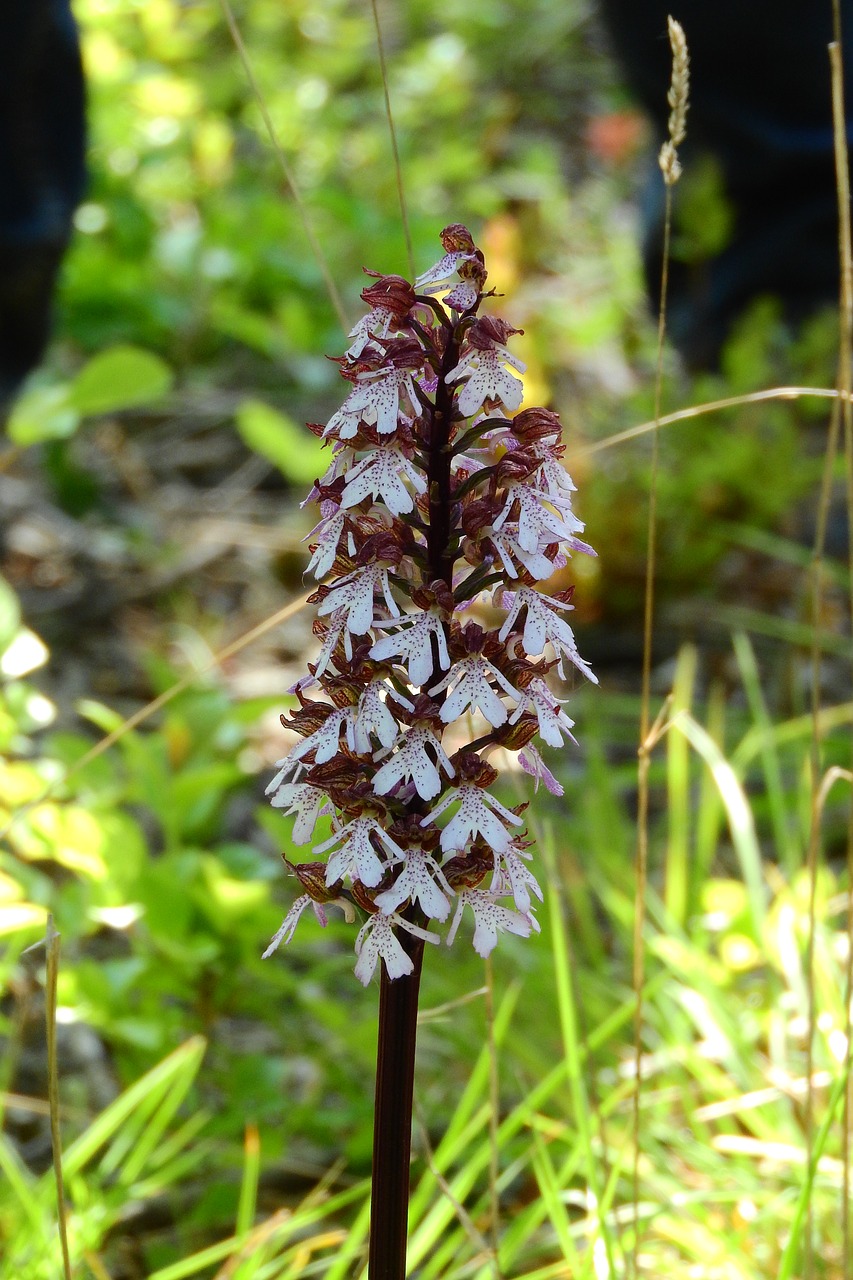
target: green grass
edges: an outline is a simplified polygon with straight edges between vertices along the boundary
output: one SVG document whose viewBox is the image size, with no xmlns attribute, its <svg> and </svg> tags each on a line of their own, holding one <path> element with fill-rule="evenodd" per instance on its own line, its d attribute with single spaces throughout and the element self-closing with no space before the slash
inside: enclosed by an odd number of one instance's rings
<svg viewBox="0 0 853 1280">
<path fill-rule="evenodd" d="M 800 1276 L 807 1206 L 813 1221 L 817 1275 L 840 1276 L 841 1109 L 850 1062 L 844 1051 L 844 898 L 837 872 L 823 865 L 817 887 L 814 968 L 815 1017 L 812 1163 L 807 1165 L 804 1078 L 809 1005 L 807 963 L 809 886 L 801 863 L 799 796 L 809 745 L 808 727 L 796 719 L 773 724 L 758 694 L 755 660 L 745 635 L 733 642 L 745 697 L 732 713 L 715 693 L 703 705 L 694 694 L 700 661 L 691 648 L 679 655 L 669 724 L 652 761 L 653 821 L 645 948 L 638 1255 L 642 1274 L 677 1279 L 693 1275 L 761 1280 Z M 497 1266 L 507 1276 L 623 1277 L 634 1246 L 631 1125 L 633 1074 L 630 938 L 634 906 L 631 873 L 630 766 L 610 768 L 595 741 L 619 742 L 635 704 L 605 692 L 581 699 L 592 750 L 583 773 L 569 761 L 566 804 L 549 799 L 533 812 L 548 887 L 542 935 L 531 944 L 509 939 L 495 959 L 497 1010 L 493 1033 L 500 1087 L 495 1187 L 482 967 L 474 955 L 430 956 L 424 979 L 409 1266 L 423 1280 L 493 1276 L 490 1217 L 495 1190 L 500 1208 Z M 105 1267 L 142 1203 L 165 1196 L 190 1207 L 210 1179 L 230 1181 L 231 1231 L 213 1206 L 143 1244 L 156 1280 L 210 1274 L 230 1259 L 238 1276 L 359 1276 L 364 1261 L 371 1088 L 369 1039 L 374 995 L 348 992 L 351 939 L 335 931 L 318 966 L 317 939 L 304 929 L 277 964 L 257 970 L 252 1017 L 275 1023 L 287 1008 L 287 1037 L 257 1065 L 282 1066 L 308 1042 L 337 1043 L 345 1059 L 298 1114 L 303 1136 L 334 1152 L 324 1108 L 361 1135 L 351 1149 L 350 1182 L 271 1207 L 261 1192 L 264 1167 L 275 1157 L 275 1108 L 267 1105 L 258 1140 L 251 1124 L 242 1143 L 230 1142 L 215 1100 L 236 1118 L 252 1116 L 253 1098 L 230 1095 L 215 1066 L 216 1049 L 196 1038 L 152 1068 L 79 1133 L 65 1120 L 69 1239 L 75 1267 L 101 1256 Z M 32 1176 L 4 1138 L 0 1216 L 6 1276 L 53 1276 L 57 1262 L 52 1175 Z M 368 1044 L 346 1059 L 349 1018 L 335 1015 L 359 1004 Z M 827 752 L 840 748 L 849 718 L 842 708 L 827 716 Z M 151 936 L 132 930 L 133 950 L 144 955 Z M 239 1017 L 239 988 L 227 1011 Z M 64 987 L 76 967 L 72 945 Z M 284 1083 L 278 1105 L 289 1107 Z"/>
</svg>

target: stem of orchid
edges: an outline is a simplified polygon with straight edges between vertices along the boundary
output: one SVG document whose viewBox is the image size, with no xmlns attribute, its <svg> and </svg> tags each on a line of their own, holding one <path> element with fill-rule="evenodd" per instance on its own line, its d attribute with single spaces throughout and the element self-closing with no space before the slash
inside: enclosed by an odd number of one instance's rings
<svg viewBox="0 0 853 1280">
<path fill-rule="evenodd" d="M 405 1280 L 411 1138 L 418 1003 L 424 941 L 401 931 L 400 941 L 414 964 L 412 974 L 391 980 L 383 966 L 381 978 L 375 1100 L 371 1214 L 368 1272 L 369 1280 Z M 444 376 L 459 360 L 459 345 L 453 338 L 447 344 L 440 370 L 434 406 L 430 405 L 428 456 L 429 525 L 427 529 L 428 562 L 431 580 L 442 579 L 452 588 L 454 555 L 450 549 L 450 522 L 451 456 L 446 449 L 452 423 L 453 393 Z M 436 649 L 432 683 L 442 678 Z"/>
<path fill-rule="evenodd" d="M 411 974 L 391 980 L 383 965 L 381 977 L 375 1099 L 371 1213 L 368 1271 L 369 1280 L 405 1280 L 412 1117 L 418 1000 L 424 941 L 401 931 L 400 942 L 415 966 Z"/>
</svg>

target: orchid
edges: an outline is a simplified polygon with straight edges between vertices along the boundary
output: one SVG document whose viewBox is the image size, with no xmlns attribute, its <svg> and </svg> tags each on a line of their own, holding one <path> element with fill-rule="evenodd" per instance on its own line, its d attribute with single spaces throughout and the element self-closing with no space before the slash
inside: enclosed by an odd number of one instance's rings
<svg viewBox="0 0 853 1280">
<path fill-rule="evenodd" d="M 360 754 L 370 753 L 370 734 L 375 735 L 383 746 L 390 749 L 397 740 L 398 724 L 387 705 L 388 688 L 382 679 L 376 679 L 370 683 L 361 695 L 352 725 L 352 738 L 355 751 Z M 396 699 L 406 710 L 413 710 L 414 703 L 397 692 Z"/>
<path fill-rule="evenodd" d="M 428 750 L 430 747 L 448 776 L 453 777 L 455 771 L 438 738 L 427 728 L 415 727 L 401 740 L 399 749 L 374 775 L 373 786 L 377 795 L 385 795 L 402 781 L 412 779 L 420 799 L 427 800 L 438 794 L 442 786 L 439 772 Z"/>
<path fill-rule="evenodd" d="M 441 847 L 446 850 L 463 850 L 471 839 L 481 836 L 496 850 L 501 852 L 509 846 L 510 834 L 505 823 L 521 825 L 522 820 L 488 792 L 473 784 L 464 784 L 457 789 L 448 791 L 426 818 L 422 820 L 422 825 L 441 815 L 454 801 L 459 801 L 459 810 L 441 833 Z"/>
<path fill-rule="evenodd" d="M 373 501 L 380 499 L 394 516 L 412 511 L 415 499 L 404 483 L 404 478 L 408 480 L 417 495 L 426 491 L 426 481 L 411 461 L 405 457 L 401 450 L 392 446 L 383 446 L 364 457 L 348 474 L 341 504 L 343 508 L 353 507 L 369 496 Z"/>
<path fill-rule="evenodd" d="M 420 687 L 427 682 L 433 670 L 433 642 L 437 649 L 438 665 L 444 671 L 450 664 L 444 623 L 438 613 L 425 612 L 407 620 L 409 625 L 402 627 L 393 634 L 377 641 L 371 649 L 370 656 L 378 661 L 398 657 L 407 667 L 408 679 L 413 686 Z"/>
<path fill-rule="evenodd" d="M 556 699 L 542 679 L 534 678 L 522 696 L 510 723 L 517 723 L 524 712 L 534 712 L 537 717 L 540 736 L 547 744 L 559 748 L 563 745 L 563 734 L 572 739 L 571 729 L 575 723 L 561 710 L 560 700 Z"/>
<path fill-rule="evenodd" d="M 451 889 L 439 866 L 433 858 L 421 849 L 411 848 L 404 857 L 405 867 L 390 889 L 378 895 L 375 901 L 380 910 L 388 914 L 407 901 L 418 901 L 426 916 L 441 921 L 445 920 L 450 910 L 450 904 L 442 889 L 451 894 Z"/>
<path fill-rule="evenodd" d="M 403 949 L 393 927 L 398 926 L 411 934 L 431 943 L 438 944 L 439 938 L 394 912 L 387 913 L 377 912 L 369 917 L 356 938 L 355 949 L 359 958 L 354 973 L 365 986 L 371 980 L 380 956 L 384 962 L 389 976 L 393 978 L 404 976 L 412 972 L 413 962 Z"/>
<path fill-rule="evenodd" d="M 466 228 L 455 224 L 442 232 L 442 257 L 413 282 L 372 272 L 362 295 L 368 310 L 350 332 L 350 349 L 337 362 L 350 390 L 326 424 L 312 427 L 332 451 L 331 463 L 306 500 L 319 506 L 318 522 L 308 538 L 318 654 L 294 689 L 299 704 L 283 722 L 299 738 L 267 789 L 273 805 L 294 818 L 293 840 L 311 845 L 314 861 L 292 868 L 303 888 L 264 955 L 288 941 L 309 904 L 322 925 L 328 903 L 367 913 L 356 939 L 356 977 L 366 985 L 381 963 L 389 980 L 413 973 L 413 947 L 437 942 L 442 923 L 452 944 L 467 908 L 474 919 L 474 950 L 487 957 L 504 931 L 526 938 L 538 930 L 533 908 L 543 895 L 535 875 L 521 804 L 511 809 L 492 793 L 498 774 L 486 755 L 503 762 L 514 752 L 522 770 L 557 796 L 563 791 L 534 742 L 536 735 L 549 747 L 561 748 L 574 726 L 551 682 L 571 667 L 596 681 L 564 616 L 571 608 L 572 588 L 551 594 L 541 584 L 576 554 L 593 554 L 573 505 L 575 486 L 565 470 L 559 417 L 547 409 L 522 408 L 524 365 L 508 348 L 516 329 L 494 315 L 481 314 L 487 276 L 484 258 Z M 496 608 L 501 615 L 490 631 L 478 622 Z M 314 834 L 319 819 L 331 817 L 332 833 Z"/>
<path fill-rule="evenodd" d="M 468 709 L 478 708 L 493 727 L 498 727 L 507 721 L 507 711 L 505 705 L 501 702 L 491 681 L 495 681 L 501 691 L 518 700 L 521 696 L 495 666 L 480 654 L 459 661 L 445 677 L 429 690 L 430 695 L 446 691 L 452 683 L 454 687 L 441 709 L 441 719 L 446 723 L 454 721 Z"/>
<path fill-rule="evenodd" d="M 375 608 L 375 591 L 379 589 L 392 616 L 399 617 L 400 611 L 390 592 L 387 567 L 377 564 L 373 564 L 353 573 L 338 583 L 318 609 L 319 616 L 341 610 L 345 611 L 345 626 L 350 635 L 361 635 L 367 633 L 373 624 Z"/>
<path fill-rule="evenodd" d="M 281 808 L 288 814 L 296 814 L 296 820 L 293 830 L 293 839 L 295 844 L 305 844 L 311 840 L 317 820 L 321 813 L 328 810 L 328 803 L 326 797 L 322 791 L 308 784 L 289 784 L 278 788 L 271 801 L 272 807 Z"/>
<path fill-rule="evenodd" d="M 458 895 L 456 911 L 447 936 L 448 946 L 453 944 L 465 905 L 470 907 L 475 918 L 474 949 L 483 959 L 490 955 L 497 943 L 499 931 L 508 931 L 527 938 L 533 930 L 538 930 L 534 916 L 516 911 L 500 904 L 500 895 L 476 889 L 462 889 Z"/>
</svg>

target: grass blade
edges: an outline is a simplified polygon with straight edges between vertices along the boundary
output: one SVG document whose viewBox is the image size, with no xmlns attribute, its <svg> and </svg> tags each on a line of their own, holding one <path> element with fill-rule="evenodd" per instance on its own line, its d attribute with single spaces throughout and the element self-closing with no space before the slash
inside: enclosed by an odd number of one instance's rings
<svg viewBox="0 0 853 1280">
<path fill-rule="evenodd" d="M 65 1280 L 71 1280 L 72 1273 L 68 1239 L 59 1114 L 59 1097 L 56 1028 L 57 989 L 59 958 L 59 935 L 55 929 L 52 914 L 47 918 L 46 945 L 47 956 L 46 973 L 46 1033 L 48 1064 L 48 1091 L 53 1165 L 56 1188 L 58 1223 Z"/>
<path fill-rule="evenodd" d="M 752 813 L 746 796 L 734 770 L 709 734 L 693 717 L 682 711 L 673 719 L 671 727 L 682 733 L 706 763 L 715 781 L 726 811 L 733 843 L 747 888 L 753 935 L 756 940 L 760 939 L 763 922 L 766 914 L 764 881 L 761 858 Z"/>
<path fill-rule="evenodd" d="M 557 881 L 552 830 L 547 830 L 541 843 L 549 874 L 549 902 L 552 934 L 552 947 L 559 1018 L 575 1121 L 584 1148 L 587 1182 L 597 1208 L 601 1203 L 600 1153 L 596 1152 L 591 1117 L 596 1115 L 586 1084 L 582 1068 L 585 1052 L 580 1040 L 568 936 L 565 925 Z M 597 1229 L 603 1241 L 611 1276 L 616 1276 L 614 1244 L 608 1225 L 599 1212 Z"/>
<path fill-rule="evenodd" d="M 244 1164 L 235 1227 L 235 1236 L 239 1238 L 248 1234 L 254 1220 L 256 1210 L 260 1168 L 260 1145 L 257 1125 L 249 1123 L 246 1127 L 244 1145 Z"/>
<path fill-rule="evenodd" d="M 198 1071 L 206 1046 L 204 1037 L 194 1036 L 169 1055 L 132 1085 L 102 1112 L 89 1127 L 65 1152 L 64 1166 L 67 1177 L 79 1173 L 95 1156 L 102 1147 L 119 1133 L 122 1127 L 152 1096 L 156 1099 L 165 1096 L 172 1087 L 180 1087 L 181 1078 L 187 1078 L 183 1093 Z"/>
</svg>

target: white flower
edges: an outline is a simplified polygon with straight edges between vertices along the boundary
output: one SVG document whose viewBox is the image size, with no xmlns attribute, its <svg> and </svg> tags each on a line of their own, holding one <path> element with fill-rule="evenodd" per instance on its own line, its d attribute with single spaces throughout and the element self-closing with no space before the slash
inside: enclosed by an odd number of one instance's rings
<svg viewBox="0 0 853 1280">
<path fill-rule="evenodd" d="M 571 610 L 573 606 L 543 595 L 533 588 L 522 586 L 514 594 L 508 615 L 499 633 L 499 637 L 503 642 L 507 639 L 522 608 L 527 607 L 527 613 L 522 638 L 522 645 L 528 656 L 538 656 L 543 652 L 546 642 L 550 642 L 559 658 L 558 670 L 561 677 L 565 679 L 563 658 L 567 657 L 576 667 L 594 683 L 599 683 L 597 678 L 587 663 L 579 655 L 572 630 L 566 622 L 558 616 L 556 610 Z"/>
<path fill-rule="evenodd" d="M 329 421 L 323 433 L 324 437 L 334 434 L 341 440 L 351 439 L 357 435 L 362 417 L 362 411 L 350 405 L 353 393 L 351 393 Z"/>
<path fill-rule="evenodd" d="M 465 905 L 470 906 L 475 917 L 475 929 L 473 943 L 475 951 L 485 959 L 497 945 L 498 931 L 507 931 L 527 938 L 533 930 L 539 931 L 538 923 L 532 915 L 525 915 L 499 904 L 499 894 L 476 889 L 464 889 L 459 893 L 457 908 L 446 939 L 448 946 L 453 944 Z"/>
<path fill-rule="evenodd" d="M 426 481 L 411 461 L 394 446 L 383 446 L 367 454 L 347 473 L 347 481 L 341 501 L 342 508 L 352 507 L 369 495 L 373 501 L 380 498 L 392 514 L 398 515 L 412 511 L 414 504 L 412 497 L 402 480 L 403 475 L 407 476 L 416 492 L 420 495 L 426 491 Z"/>
<path fill-rule="evenodd" d="M 328 631 L 317 660 L 315 679 L 319 678 L 324 672 L 342 635 L 344 639 L 345 654 L 348 661 L 352 659 L 352 648 L 351 635 L 348 625 L 349 608 L 344 605 L 331 614 L 328 624 Z"/>
<path fill-rule="evenodd" d="M 546 545 L 556 541 L 573 545 L 576 541 L 574 534 L 584 529 L 583 523 L 569 510 L 561 515 L 544 505 L 548 500 L 548 496 L 530 487 L 529 483 L 515 483 L 507 486 L 507 499 L 503 509 L 494 522 L 494 529 L 500 529 L 508 517 L 515 502 L 519 504 L 518 532 L 517 537 L 520 547 L 529 552 L 536 552 L 543 537 Z"/>
<path fill-rule="evenodd" d="M 534 792 L 538 792 L 538 788 L 540 781 L 544 782 L 547 790 L 558 797 L 564 795 L 564 788 L 546 765 L 539 751 L 533 744 L 529 743 L 518 753 L 518 762 L 523 771 L 534 778 Z"/>
<path fill-rule="evenodd" d="M 337 552 L 339 542 L 344 529 L 345 513 L 339 509 L 332 514 L 320 521 L 307 537 L 311 538 L 317 534 L 317 544 L 306 569 L 318 580 L 326 576 L 332 568 Z"/>
<path fill-rule="evenodd" d="M 335 434 L 341 439 L 348 439 L 356 435 L 361 420 L 374 424 L 380 434 L 389 434 L 396 430 L 400 411 L 400 396 L 402 389 L 408 393 L 410 401 L 417 401 L 412 381 L 412 370 L 400 370 L 389 366 L 382 369 L 358 375 L 358 383 L 329 421 L 324 431 L 324 436 Z"/>
<path fill-rule="evenodd" d="M 297 898 L 291 907 L 267 948 L 262 955 L 262 959 L 268 959 L 282 943 L 289 943 L 300 917 L 310 903 L 320 927 L 326 927 L 328 922 L 326 908 L 331 905 L 338 906 L 343 910 L 347 923 L 352 923 L 355 918 L 355 913 L 350 903 L 344 899 L 334 899 L 327 903 L 321 903 L 314 900 L 307 893 Z"/>
<path fill-rule="evenodd" d="M 525 652 L 530 656 L 541 656 L 547 641 L 567 642 L 573 640 L 573 634 L 567 623 L 557 615 L 557 610 L 572 610 L 574 606 L 543 594 L 534 588 L 522 585 L 510 598 L 509 611 L 499 633 L 499 638 L 503 643 L 507 640 L 522 609 L 527 609 L 522 641 Z"/>
<path fill-rule="evenodd" d="M 400 617 L 400 611 L 391 594 L 387 568 L 380 563 L 374 563 L 360 568 L 335 584 L 318 609 L 318 615 L 336 614 L 339 609 L 345 610 L 347 632 L 357 635 L 366 634 L 374 623 L 374 592 L 380 588 L 389 611 L 394 618 Z"/>
<path fill-rule="evenodd" d="M 373 336 L 385 338 L 388 334 L 393 316 L 393 312 L 386 308 L 375 307 L 359 320 L 347 336 L 356 339 L 347 351 L 346 356 L 353 361 L 358 359 Z"/>
<path fill-rule="evenodd" d="M 348 471 L 356 454 L 355 450 L 336 440 L 333 446 L 332 459 L 320 480 L 320 484 L 330 486 L 339 475 L 344 474 Z M 300 505 L 300 509 L 318 502 L 318 491 L 314 486 L 306 499 Z M 324 516 L 330 513 L 327 509 L 337 505 L 328 500 L 322 500 L 320 506 L 321 512 Z"/>
<path fill-rule="evenodd" d="M 341 729 L 346 727 L 348 739 L 350 735 L 349 727 L 353 714 L 353 707 L 347 707 L 333 710 L 322 726 L 306 737 L 294 747 L 290 754 L 289 759 L 294 762 L 298 761 L 311 751 L 315 751 L 315 763 L 320 764 L 331 760 L 338 752 Z"/>
<path fill-rule="evenodd" d="M 458 410 L 466 417 L 474 417 L 487 398 L 500 401 L 510 414 L 519 408 L 523 397 L 523 384 L 503 366 L 502 360 L 523 374 L 527 366 L 502 347 L 496 344 L 486 350 L 471 347 L 457 365 L 446 376 L 447 383 L 462 377 L 468 379 L 458 398 Z"/>
<path fill-rule="evenodd" d="M 522 851 L 515 843 L 511 843 L 502 856 L 505 872 L 500 872 L 497 856 L 495 860 L 496 872 L 507 880 L 517 909 L 523 913 L 529 912 L 531 904 L 530 889 L 540 901 L 543 901 L 543 892 L 533 874 L 525 864 L 524 858 L 529 859 L 531 855 Z"/>
<path fill-rule="evenodd" d="M 523 820 L 514 814 L 486 791 L 473 784 L 464 784 L 458 788 L 449 790 L 434 809 L 421 822 L 422 827 L 444 812 L 451 804 L 458 800 L 461 806 L 441 835 L 441 850 L 463 850 L 471 837 L 481 834 L 494 851 L 503 853 L 510 844 L 510 835 L 496 814 L 512 825 L 520 826 Z"/>
<path fill-rule="evenodd" d="M 448 281 L 457 271 L 462 262 L 472 260 L 477 256 L 473 253 L 456 251 L 445 254 L 435 265 L 415 279 L 415 288 L 426 294 L 440 292 L 444 282 Z"/>
<path fill-rule="evenodd" d="M 552 642 L 558 661 L 556 670 L 563 681 L 568 679 L 565 667 L 564 661 L 565 657 L 588 679 L 595 684 L 599 683 L 598 678 L 590 667 L 589 663 L 580 656 L 572 635 L 571 643 L 560 643 Z"/>
<path fill-rule="evenodd" d="M 292 836 L 294 843 L 299 845 L 308 843 L 312 837 L 317 818 L 325 813 L 331 812 L 323 792 L 307 783 L 291 783 L 280 787 L 271 800 L 272 807 L 283 809 L 286 814 L 296 814 Z"/>
<path fill-rule="evenodd" d="M 476 286 L 465 280 L 461 280 L 443 299 L 444 305 L 459 312 L 466 311 L 476 303 L 478 295 L 478 290 Z"/>
<path fill-rule="evenodd" d="M 405 854 L 405 866 L 392 887 L 376 897 L 375 903 L 384 913 L 391 913 L 410 898 L 412 902 L 419 901 L 424 913 L 430 918 L 444 921 L 449 913 L 450 905 L 439 884 L 449 893 L 453 892 L 435 860 L 423 850 L 411 847 Z"/>
<path fill-rule="evenodd" d="M 473 655 L 456 663 L 449 672 L 440 682 L 429 689 L 429 694 L 433 695 L 447 689 L 452 682 L 455 686 L 441 708 L 441 719 L 447 724 L 462 715 L 467 708 L 479 709 L 493 727 L 503 725 L 507 719 L 507 710 L 489 683 L 490 679 L 496 681 L 502 690 L 517 700 L 521 697 L 519 693 L 493 664 L 482 655 Z"/>
<path fill-rule="evenodd" d="M 554 452 L 552 446 L 541 440 L 534 443 L 533 451 L 541 460 L 536 476 L 537 481 L 544 482 L 549 497 L 558 505 L 571 502 L 571 494 L 577 491 L 571 477 Z"/>
<path fill-rule="evenodd" d="M 431 676 L 433 667 L 432 636 L 436 636 L 439 665 L 445 671 L 450 665 L 450 661 L 443 623 L 437 613 L 428 611 L 415 615 L 408 615 L 405 622 L 409 623 L 392 634 L 377 641 L 370 650 L 370 657 L 378 662 L 398 658 L 407 668 L 409 682 L 416 687 L 424 685 Z"/>
<path fill-rule="evenodd" d="M 530 552 L 524 549 L 517 540 L 517 525 L 503 527 L 500 531 L 486 529 L 483 533 L 488 534 L 495 546 L 507 575 L 511 578 L 518 578 L 518 571 L 513 562 L 513 555 L 532 576 L 537 581 L 550 577 L 555 568 L 555 564 L 539 551 Z"/>
<path fill-rule="evenodd" d="M 383 829 L 373 816 L 356 818 L 342 827 L 328 840 L 315 847 L 315 854 L 323 854 L 341 844 L 328 861 L 325 876 L 326 884 L 330 886 L 348 876 L 359 879 L 368 887 L 379 885 L 386 867 L 377 855 L 370 838 L 373 832 L 395 859 L 404 859 L 405 853 Z"/>
<path fill-rule="evenodd" d="M 541 678 L 534 678 L 521 696 L 522 700 L 510 721 L 514 725 L 525 711 L 533 711 L 537 715 L 539 732 L 543 740 L 551 746 L 559 748 L 563 746 L 563 733 L 574 741 L 571 731 L 575 723 L 561 709 L 562 700 L 556 698 Z"/>
<path fill-rule="evenodd" d="M 327 922 L 321 904 L 314 902 L 308 894 L 303 894 L 295 900 L 269 945 L 262 955 L 262 959 L 266 959 L 273 954 L 280 944 L 289 942 L 303 912 L 312 903 L 319 922 L 323 928 Z"/>
<path fill-rule="evenodd" d="M 369 917 L 356 938 L 355 951 L 359 958 L 355 968 L 355 974 L 365 987 L 372 977 L 380 955 L 384 961 L 389 978 L 393 979 L 410 974 L 413 970 L 413 963 L 403 949 L 394 932 L 393 925 L 401 927 L 411 934 L 436 945 L 439 941 L 438 937 L 393 913 L 389 915 L 378 911 Z"/>
<path fill-rule="evenodd" d="M 265 795 L 270 796 L 277 792 L 285 781 L 292 783 L 304 772 L 305 767 L 289 755 L 277 761 L 274 766 L 277 772 L 265 789 Z"/>
<path fill-rule="evenodd" d="M 398 727 L 397 722 L 385 704 L 383 696 L 389 692 L 384 682 L 380 679 L 372 680 L 360 697 L 353 724 L 352 749 L 361 755 L 371 751 L 370 732 L 374 733 L 385 748 L 392 748 L 398 736 Z M 413 710 L 414 704 L 402 695 L 395 693 L 394 698 L 409 710 Z"/>
<path fill-rule="evenodd" d="M 455 770 L 436 736 L 428 728 L 416 727 L 406 735 L 399 750 L 387 760 L 377 772 L 373 780 L 374 791 L 379 795 L 387 795 L 397 783 L 412 778 L 418 794 L 424 800 L 430 799 L 439 793 L 442 784 L 437 768 L 425 751 L 428 746 L 432 747 L 449 778 L 455 776 Z"/>
</svg>

